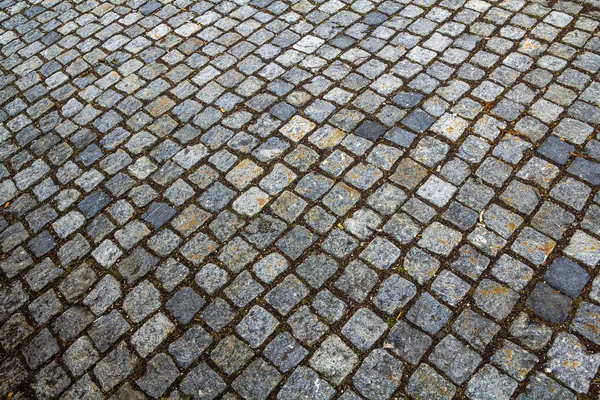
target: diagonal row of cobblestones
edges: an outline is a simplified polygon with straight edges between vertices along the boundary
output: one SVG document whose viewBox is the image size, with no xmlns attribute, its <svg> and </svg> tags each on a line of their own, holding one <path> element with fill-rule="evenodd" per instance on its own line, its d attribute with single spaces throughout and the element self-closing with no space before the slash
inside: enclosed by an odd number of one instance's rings
<svg viewBox="0 0 600 400">
<path fill-rule="evenodd" d="M 584 2 L 512 0 L 110 0 L 0 0 L 0 397 L 79 399 L 387 399 L 391 398 L 501 400 L 593 398 L 599 394 L 600 340 L 600 83 L 600 10 L 593 0 Z"/>
</svg>

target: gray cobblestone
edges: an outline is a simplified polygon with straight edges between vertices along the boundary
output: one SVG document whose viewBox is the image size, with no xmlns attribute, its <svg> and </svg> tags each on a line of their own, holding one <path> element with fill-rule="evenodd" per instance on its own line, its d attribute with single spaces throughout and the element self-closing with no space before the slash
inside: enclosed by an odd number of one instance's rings
<svg viewBox="0 0 600 400">
<path fill-rule="evenodd" d="M 469 1 L 241 1 L 41 2 L 5 0 L 0 11 L 0 283 L 0 396 L 16 398 L 293 398 L 505 398 L 570 398 L 595 395 L 599 288 L 600 226 L 596 189 L 600 181 L 600 145 L 594 129 L 600 122 L 600 27 L 597 4 Z"/>
</svg>

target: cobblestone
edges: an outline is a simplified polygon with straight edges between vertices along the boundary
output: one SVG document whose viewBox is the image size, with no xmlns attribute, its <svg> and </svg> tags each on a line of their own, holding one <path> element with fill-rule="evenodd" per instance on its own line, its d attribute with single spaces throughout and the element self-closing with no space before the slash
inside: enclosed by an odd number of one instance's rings
<svg viewBox="0 0 600 400">
<path fill-rule="evenodd" d="M 541 2 L 529 1 L 240 0 L 232 2 L 209 0 L 78 2 L 0 0 L 0 377 L 0 397 L 77 399 L 214 398 L 417 399 L 566 399 L 598 397 L 600 277 L 600 196 L 600 80 L 600 10 L 595 0 Z"/>
</svg>

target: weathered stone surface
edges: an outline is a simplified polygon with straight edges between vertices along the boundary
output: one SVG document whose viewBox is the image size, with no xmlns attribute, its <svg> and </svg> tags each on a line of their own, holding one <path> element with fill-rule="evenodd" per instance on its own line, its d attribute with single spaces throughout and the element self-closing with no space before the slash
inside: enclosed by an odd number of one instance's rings
<svg viewBox="0 0 600 400">
<path fill-rule="evenodd" d="M 224 1 L 0 1 L 0 391 L 1 398 L 120 399 L 166 398 L 221 399 L 382 399 L 408 397 L 419 399 L 586 398 L 596 396 L 600 290 L 600 137 L 600 44 L 597 0 L 578 2 L 521 0 L 498 2 L 436 0 L 426 1 L 254 0 Z"/>
<path fill-rule="evenodd" d="M 579 393 L 585 393 L 588 391 L 592 378 L 596 374 L 597 370 L 600 365 L 600 355 L 596 354 L 590 354 L 581 342 L 573 335 L 566 333 L 561 333 L 555 339 L 548 353 L 548 359 L 546 365 L 558 379 L 568 387 Z"/>
</svg>

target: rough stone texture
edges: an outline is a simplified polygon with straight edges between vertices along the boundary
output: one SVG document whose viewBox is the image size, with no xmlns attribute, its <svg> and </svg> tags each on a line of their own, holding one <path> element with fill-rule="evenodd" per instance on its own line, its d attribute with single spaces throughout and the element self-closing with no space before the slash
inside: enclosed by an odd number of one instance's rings
<svg viewBox="0 0 600 400">
<path fill-rule="evenodd" d="M 565 398 L 597 396 L 600 295 L 600 137 L 600 10 L 598 1 L 287 0 L 0 1 L 0 398 L 102 399 L 181 398 L 379 399 L 409 396 L 419 399 Z"/>
<path fill-rule="evenodd" d="M 554 376 L 568 387 L 579 393 L 586 393 L 589 389 L 592 380 L 595 375 L 600 364 L 600 354 L 590 354 L 585 347 L 576 336 L 566 333 L 561 333 L 555 339 L 548 353 L 547 368 L 551 370 Z"/>
<path fill-rule="evenodd" d="M 364 360 L 355 375 L 353 376 L 352 381 L 358 392 L 368 399 L 376 400 L 390 398 L 399 385 L 402 378 L 403 364 L 385 350 L 381 349 L 375 349 Z"/>
<path fill-rule="evenodd" d="M 471 375 L 480 363 L 482 359 L 477 353 L 457 340 L 454 336 L 448 335 L 437 345 L 429 357 L 429 361 L 431 362 L 441 370 L 456 384 L 460 384 L 466 381 Z"/>
<path fill-rule="evenodd" d="M 326 338 L 314 354 L 310 360 L 310 365 L 324 376 L 328 380 L 338 386 L 358 363 L 358 357 L 337 335 L 333 335 Z"/>
<path fill-rule="evenodd" d="M 536 315 L 552 323 L 556 324 L 565 322 L 571 309 L 572 301 L 568 297 L 563 295 L 549 286 L 543 283 L 538 283 L 527 299 L 526 304 Z"/>
<path fill-rule="evenodd" d="M 455 386 L 436 372 L 433 368 L 426 364 L 421 364 L 410 377 L 406 390 L 408 395 L 420 400 L 431 399 L 448 400 L 453 398 L 456 391 Z"/>
<path fill-rule="evenodd" d="M 468 398 L 474 399 L 489 400 L 497 399 L 506 400 L 510 399 L 517 386 L 517 382 L 509 377 L 503 374 L 491 365 L 485 365 L 478 373 L 474 375 L 468 383 L 465 392 Z"/>
</svg>

